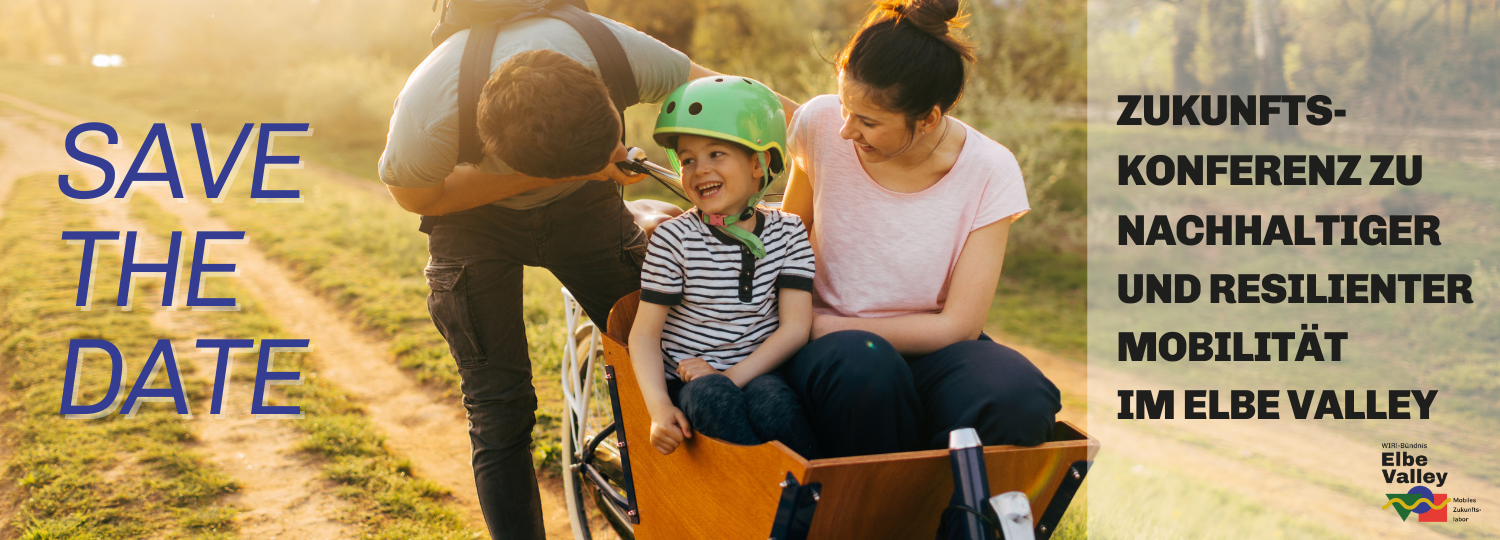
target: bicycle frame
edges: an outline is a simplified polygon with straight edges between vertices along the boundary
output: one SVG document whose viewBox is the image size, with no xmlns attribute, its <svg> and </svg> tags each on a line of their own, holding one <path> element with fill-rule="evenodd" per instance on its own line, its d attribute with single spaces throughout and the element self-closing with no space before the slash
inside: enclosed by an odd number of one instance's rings
<svg viewBox="0 0 1500 540">
<path fill-rule="evenodd" d="M 577 453 L 577 461 L 571 465 L 573 470 L 567 472 L 570 481 L 585 481 L 596 496 L 597 503 L 610 505 L 633 524 L 640 522 L 632 483 L 628 450 L 623 432 L 617 429 L 620 414 L 616 387 L 612 367 L 605 366 L 605 377 L 609 387 L 610 421 L 595 433 L 590 433 L 591 416 L 594 412 L 590 402 L 594 398 L 595 384 L 595 362 L 602 361 L 600 338 L 598 331 L 591 331 L 587 339 L 581 343 L 577 337 L 581 328 L 592 325 L 581 306 L 566 288 L 562 289 L 568 339 L 565 340 L 561 381 L 568 414 L 577 415 L 566 423 L 572 432 L 564 435 L 582 444 L 582 451 Z M 621 479 L 617 482 L 624 491 L 623 495 L 610 485 L 610 481 L 598 460 L 601 444 L 612 435 L 616 437 L 620 463 Z M 577 451 L 569 445 L 568 452 Z M 581 352 L 579 345 L 586 347 Z"/>
</svg>

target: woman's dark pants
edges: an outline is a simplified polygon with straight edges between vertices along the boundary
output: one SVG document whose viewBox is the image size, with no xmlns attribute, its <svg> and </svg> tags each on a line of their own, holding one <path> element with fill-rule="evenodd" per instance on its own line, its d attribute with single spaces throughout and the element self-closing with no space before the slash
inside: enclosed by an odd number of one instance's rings
<svg viewBox="0 0 1500 540">
<path fill-rule="evenodd" d="M 985 445 L 1036 445 L 1049 440 L 1056 413 L 1061 410 L 1059 390 L 1021 354 L 982 335 L 977 340 L 959 342 L 909 362 L 879 335 L 862 331 L 837 331 L 807 344 L 781 371 L 801 401 L 826 458 L 946 448 L 949 431 L 964 427 L 975 427 Z"/>
<path fill-rule="evenodd" d="M 604 330 L 610 308 L 620 298 L 640 288 L 640 263 L 646 239 L 610 182 L 591 182 L 563 199 L 535 209 L 515 210 L 488 205 L 462 212 L 423 220 L 422 230 L 429 234 L 430 261 L 425 273 L 432 291 L 427 303 L 434 322 L 447 341 L 458 366 L 471 439 L 472 461 L 480 506 L 493 539 L 544 539 L 540 499 L 530 452 L 537 400 L 534 390 L 523 315 L 523 266 L 547 267 L 575 297 L 598 327 Z"/>
</svg>

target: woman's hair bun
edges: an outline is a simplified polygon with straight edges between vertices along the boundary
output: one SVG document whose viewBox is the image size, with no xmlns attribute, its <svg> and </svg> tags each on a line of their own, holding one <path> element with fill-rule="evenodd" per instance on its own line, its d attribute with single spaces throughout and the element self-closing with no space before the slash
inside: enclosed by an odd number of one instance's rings
<svg viewBox="0 0 1500 540">
<path fill-rule="evenodd" d="M 960 15 L 960 0 L 879 0 L 856 35 L 841 52 L 836 64 L 838 71 L 869 87 L 876 104 L 885 109 L 902 112 L 910 119 L 920 118 L 936 107 L 946 113 L 961 97 L 967 74 L 966 63 L 975 61 L 974 47 L 953 30 L 962 28 L 964 17 Z"/>
<path fill-rule="evenodd" d="M 947 36 L 951 28 L 961 28 L 963 24 L 952 22 L 960 15 L 960 0 L 882 0 L 876 11 L 884 12 L 893 18 L 899 18 L 936 37 Z"/>
</svg>

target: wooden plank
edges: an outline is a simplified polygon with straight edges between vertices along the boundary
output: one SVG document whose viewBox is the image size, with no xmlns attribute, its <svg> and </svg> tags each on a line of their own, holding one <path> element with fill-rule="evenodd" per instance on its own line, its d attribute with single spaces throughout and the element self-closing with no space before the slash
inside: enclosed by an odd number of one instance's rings
<svg viewBox="0 0 1500 540">
<path fill-rule="evenodd" d="M 820 498 L 809 539 L 859 538 L 868 540 L 926 538 L 935 536 L 942 510 L 948 506 L 953 490 L 951 463 L 946 449 L 870 456 L 816 460 L 809 463 L 808 475 L 798 481 L 822 483 Z M 1068 424 L 1060 422 L 1055 430 L 1066 436 L 1078 435 L 1081 439 L 1055 441 L 1034 447 L 995 446 L 984 449 L 991 494 L 1020 490 L 1030 499 L 1034 516 L 1040 516 L 1056 492 L 1069 466 L 1076 461 L 1091 459 L 1099 444 Z"/>
<path fill-rule="evenodd" d="M 619 299 L 612 308 L 607 321 L 607 334 L 622 345 L 628 344 L 628 337 L 639 307 L 639 290 Z"/>
<path fill-rule="evenodd" d="M 638 304 L 637 294 L 622 299 L 612 311 L 604 346 L 607 363 L 614 366 L 640 515 L 635 536 L 640 540 L 675 539 L 730 539 L 761 540 L 768 536 L 780 495 L 780 483 L 788 471 L 802 483 L 822 483 L 810 539 L 815 540 L 848 539 L 891 540 L 933 537 L 952 493 L 952 473 L 947 450 L 939 450 L 806 461 L 777 441 L 757 446 L 741 446 L 698 435 L 670 455 L 663 456 L 649 444 L 649 418 L 625 344 Z M 1046 509 L 1072 462 L 1092 459 L 1100 444 L 1071 424 L 1058 421 L 1052 441 L 1036 447 L 993 446 L 985 449 L 986 468 L 992 494 L 1018 490 L 1028 495 L 1036 518 Z"/>
</svg>

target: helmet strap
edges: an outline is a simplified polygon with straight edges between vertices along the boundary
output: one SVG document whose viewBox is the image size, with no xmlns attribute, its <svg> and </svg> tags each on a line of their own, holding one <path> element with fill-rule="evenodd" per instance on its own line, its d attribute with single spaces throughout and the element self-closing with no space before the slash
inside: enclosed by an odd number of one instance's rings
<svg viewBox="0 0 1500 540">
<path fill-rule="evenodd" d="M 762 200 L 772 184 L 774 179 L 767 165 L 767 152 L 757 152 L 757 156 L 763 172 L 761 189 L 750 198 L 744 210 L 738 214 L 711 214 L 699 211 L 705 223 L 718 228 L 723 232 L 737 239 L 748 248 L 756 258 L 763 258 L 766 254 L 762 241 L 753 233 L 742 228 L 733 226 L 737 222 L 753 218 L 755 214 L 755 208 Z"/>
</svg>

